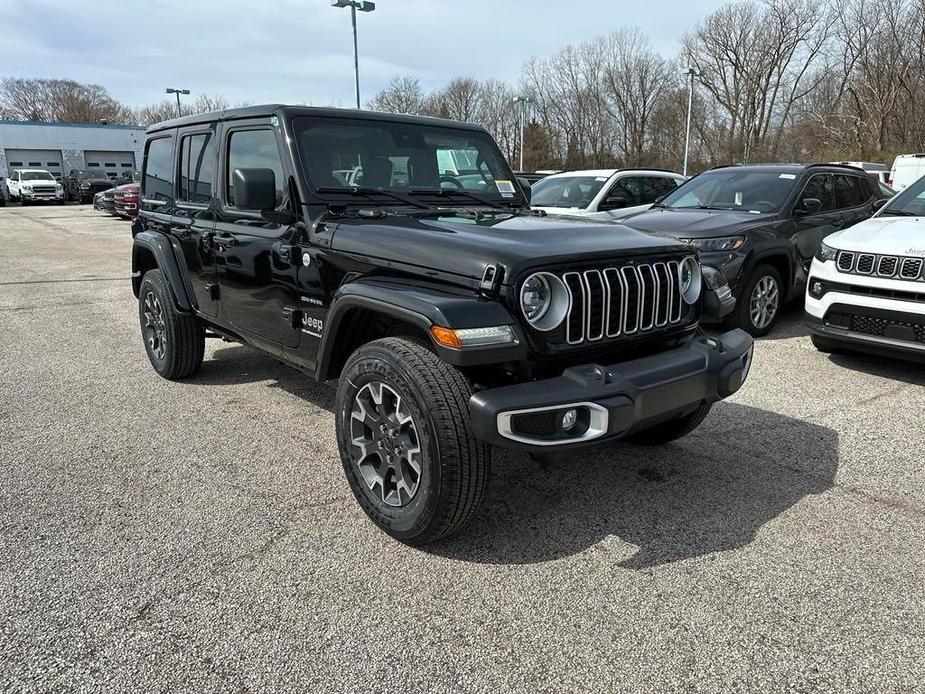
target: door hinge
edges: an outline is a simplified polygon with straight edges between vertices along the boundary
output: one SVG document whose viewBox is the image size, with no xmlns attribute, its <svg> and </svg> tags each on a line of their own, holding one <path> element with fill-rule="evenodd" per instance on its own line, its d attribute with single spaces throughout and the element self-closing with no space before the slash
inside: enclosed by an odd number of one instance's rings
<svg viewBox="0 0 925 694">
<path fill-rule="evenodd" d="M 302 311 L 296 307 L 290 306 L 284 306 L 282 312 L 283 320 L 293 329 L 298 329 L 301 327 L 302 319 Z"/>
<path fill-rule="evenodd" d="M 207 283 L 204 287 L 206 293 L 209 298 L 214 301 L 218 301 L 220 294 L 220 289 L 218 284 Z"/>
<path fill-rule="evenodd" d="M 494 297 L 498 296 L 503 279 L 504 273 L 504 267 L 496 263 L 485 265 L 482 278 L 479 284 L 479 290 L 483 295 Z"/>
</svg>

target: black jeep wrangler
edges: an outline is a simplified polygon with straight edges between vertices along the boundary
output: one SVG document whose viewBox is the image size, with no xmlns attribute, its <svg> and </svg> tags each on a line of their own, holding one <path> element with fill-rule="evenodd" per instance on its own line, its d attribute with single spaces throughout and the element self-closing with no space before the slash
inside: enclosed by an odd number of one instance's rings
<svg viewBox="0 0 925 694">
<path fill-rule="evenodd" d="M 113 181 L 100 171 L 72 169 L 69 174 L 62 181 L 65 191 L 65 199 L 69 201 L 78 201 L 83 204 L 91 203 L 96 193 L 109 189 L 113 186 Z"/>
<path fill-rule="evenodd" d="M 741 330 L 706 337 L 697 328 L 703 311 L 720 318 L 735 303 L 720 272 L 703 272 L 691 246 L 609 224 L 539 217 L 529 210 L 529 186 L 516 180 L 491 136 L 479 126 L 435 119 L 346 110 L 260 105 L 183 118 L 150 126 L 146 139 L 140 213 L 133 226 L 133 280 L 145 349 L 156 372 L 171 380 L 193 376 L 203 361 L 205 338 L 214 336 L 255 346 L 320 381 L 337 379 L 336 427 L 343 468 L 359 504 L 379 527 L 405 543 L 424 544 L 456 530 L 471 517 L 486 491 L 492 446 L 543 454 L 621 437 L 644 443 L 664 443 L 695 429 L 715 402 L 740 388 L 750 367 L 753 339 Z"/>
</svg>

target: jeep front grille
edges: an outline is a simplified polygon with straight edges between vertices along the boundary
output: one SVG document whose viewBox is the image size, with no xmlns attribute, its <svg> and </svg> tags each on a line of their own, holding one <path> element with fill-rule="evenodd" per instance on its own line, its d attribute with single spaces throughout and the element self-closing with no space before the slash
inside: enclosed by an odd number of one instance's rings
<svg viewBox="0 0 925 694">
<path fill-rule="evenodd" d="M 917 281 L 925 281 L 925 260 L 918 257 L 908 257 L 839 251 L 836 260 L 836 268 L 840 273 L 866 275 L 873 275 L 886 278 L 896 278 Z"/>
<path fill-rule="evenodd" d="M 671 260 L 609 268 L 565 272 L 562 277 L 570 296 L 570 306 L 565 322 L 566 342 L 571 345 L 645 333 L 680 323 L 682 319 L 682 302 L 679 279 L 679 261 Z"/>
</svg>

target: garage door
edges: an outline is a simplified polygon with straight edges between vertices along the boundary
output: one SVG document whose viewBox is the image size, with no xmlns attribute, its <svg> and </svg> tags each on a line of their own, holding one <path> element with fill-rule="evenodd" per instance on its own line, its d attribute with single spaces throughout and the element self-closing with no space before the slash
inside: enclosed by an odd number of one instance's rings
<svg viewBox="0 0 925 694">
<path fill-rule="evenodd" d="M 33 168 L 46 170 L 53 174 L 56 178 L 60 179 L 63 169 L 63 162 L 61 150 L 5 149 L 8 172 L 12 172 L 16 168 Z"/>
<path fill-rule="evenodd" d="M 84 152 L 87 168 L 94 171 L 99 169 L 109 178 L 121 178 L 126 174 L 131 174 L 135 167 L 134 152 L 128 151 L 92 151 L 88 150 Z"/>
</svg>

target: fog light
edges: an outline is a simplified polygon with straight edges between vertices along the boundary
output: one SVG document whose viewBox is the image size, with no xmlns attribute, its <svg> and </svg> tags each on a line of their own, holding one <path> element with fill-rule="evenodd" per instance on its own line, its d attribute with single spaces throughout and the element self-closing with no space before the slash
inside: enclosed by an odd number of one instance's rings
<svg viewBox="0 0 925 694">
<path fill-rule="evenodd" d="M 562 429 L 567 431 L 573 427 L 576 423 L 578 418 L 578 414 L 577 410 L 573 408 L 566 411 L 562 416 L 561 423 Z"/>
<path fill-rule="evenodd" d="M 810 287 L 810 293 L 815 297 L 821 297 L 824 291 L 824 286 L 822 282 L 817 280 L 812 283 Z"/>
</svg>

